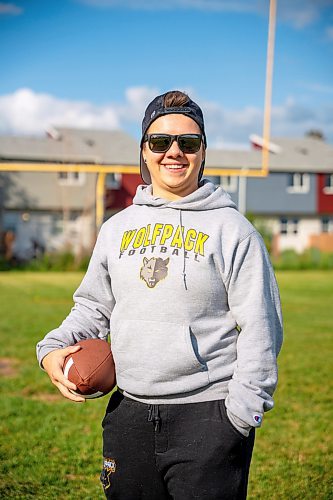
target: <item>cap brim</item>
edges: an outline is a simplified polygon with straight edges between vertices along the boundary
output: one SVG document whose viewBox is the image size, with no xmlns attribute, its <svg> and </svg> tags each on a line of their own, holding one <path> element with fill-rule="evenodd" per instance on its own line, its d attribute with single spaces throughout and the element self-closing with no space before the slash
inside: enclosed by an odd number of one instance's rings
<svg viewBox="0 0 333 500">
<path fill-rule="evenodd" d="M 142 179 L 147 185 L 151 184 L 151 177 L 148 169 L 146 164 L 143 159 L 142 152 L 141 150 L 140 155 L 140 174 Z"/>
</svg>

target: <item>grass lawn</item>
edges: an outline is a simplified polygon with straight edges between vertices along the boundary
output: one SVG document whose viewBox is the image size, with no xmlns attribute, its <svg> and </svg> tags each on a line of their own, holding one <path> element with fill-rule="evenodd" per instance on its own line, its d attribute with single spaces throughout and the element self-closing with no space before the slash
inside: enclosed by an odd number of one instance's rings
<svg viewBox="0 0 333 500">
<path fill-rule="evenodd" d="M 99 482 L 101 462 L 101 421 L 107 401 L 106 397 L 80 406 L 66 401 L 49 382 L 47 376 L 38 368 L 35 356 L 35 343 L 48 331 L 57 326 L 70 309 L 72 302 L 71 296 L 82 276 L 78 273 L 0 273 L 0 301 L 1 305 L 0 328 L 1 355 L 0 362 L 1 387 L 0 396 L 0 498 L 73 499 L 104 499 Z M 285 321 L 285 340 L 280 358 L 280 379 L 275 398 L 277 407 L 265 416 L 263 428 L 258 430 L 249 483 L 249 499 L 333 499 L 332 399 L 333 271 L 292 272 L 278 273 Z"/>
</svg>

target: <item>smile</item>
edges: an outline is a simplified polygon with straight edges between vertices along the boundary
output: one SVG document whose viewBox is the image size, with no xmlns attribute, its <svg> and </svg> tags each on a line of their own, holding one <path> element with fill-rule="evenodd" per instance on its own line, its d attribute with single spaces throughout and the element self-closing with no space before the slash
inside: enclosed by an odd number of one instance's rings
<svg viewBox="0 0 333 500">
<path fill-rule="evenodd" d="M 188 165 L 170 164 L 164 165 L 166 164 L 162 165 L 165 168 L 169 170 L 173 170 L 174 171 L 186 168 L 187 166 Z"/>
</svg>

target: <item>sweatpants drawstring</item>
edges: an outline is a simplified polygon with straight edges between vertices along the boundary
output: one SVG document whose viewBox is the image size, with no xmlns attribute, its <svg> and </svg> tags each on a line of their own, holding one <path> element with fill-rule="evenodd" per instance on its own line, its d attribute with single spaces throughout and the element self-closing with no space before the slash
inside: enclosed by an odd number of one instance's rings
<svg viewBox="0 0 333 500">
<path fill-rule="evenodd" d="M 158 405 L 149 405 L 148 408 L 148 416 L 147 421 L 152 422 L 153 422 L 155 432 L 156 431 L 158 431 L 160 427 L 160 423 L 161 419 L 159 413 L 159 409 Z"/>
</svg>

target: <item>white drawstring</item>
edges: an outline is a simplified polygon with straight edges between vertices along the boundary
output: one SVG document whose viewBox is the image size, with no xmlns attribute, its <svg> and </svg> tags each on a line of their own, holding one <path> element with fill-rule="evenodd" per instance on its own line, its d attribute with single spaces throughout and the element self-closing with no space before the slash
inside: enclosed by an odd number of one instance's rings
<svg viewBox="0 0 333 500">
<path fill-rule="evenodd" d="M 186 264 L 185 247 L 185 243 L 183 230 L 182 221 L 182 211 L 180 208 L 179 212 L 180 216 L 180 229 L 182 237 L 183 249 L 183 270 L 182 275 L 183 273 L 183 278 L 185 290 L 188 290 L 186 280 Z"/>
</svg>

